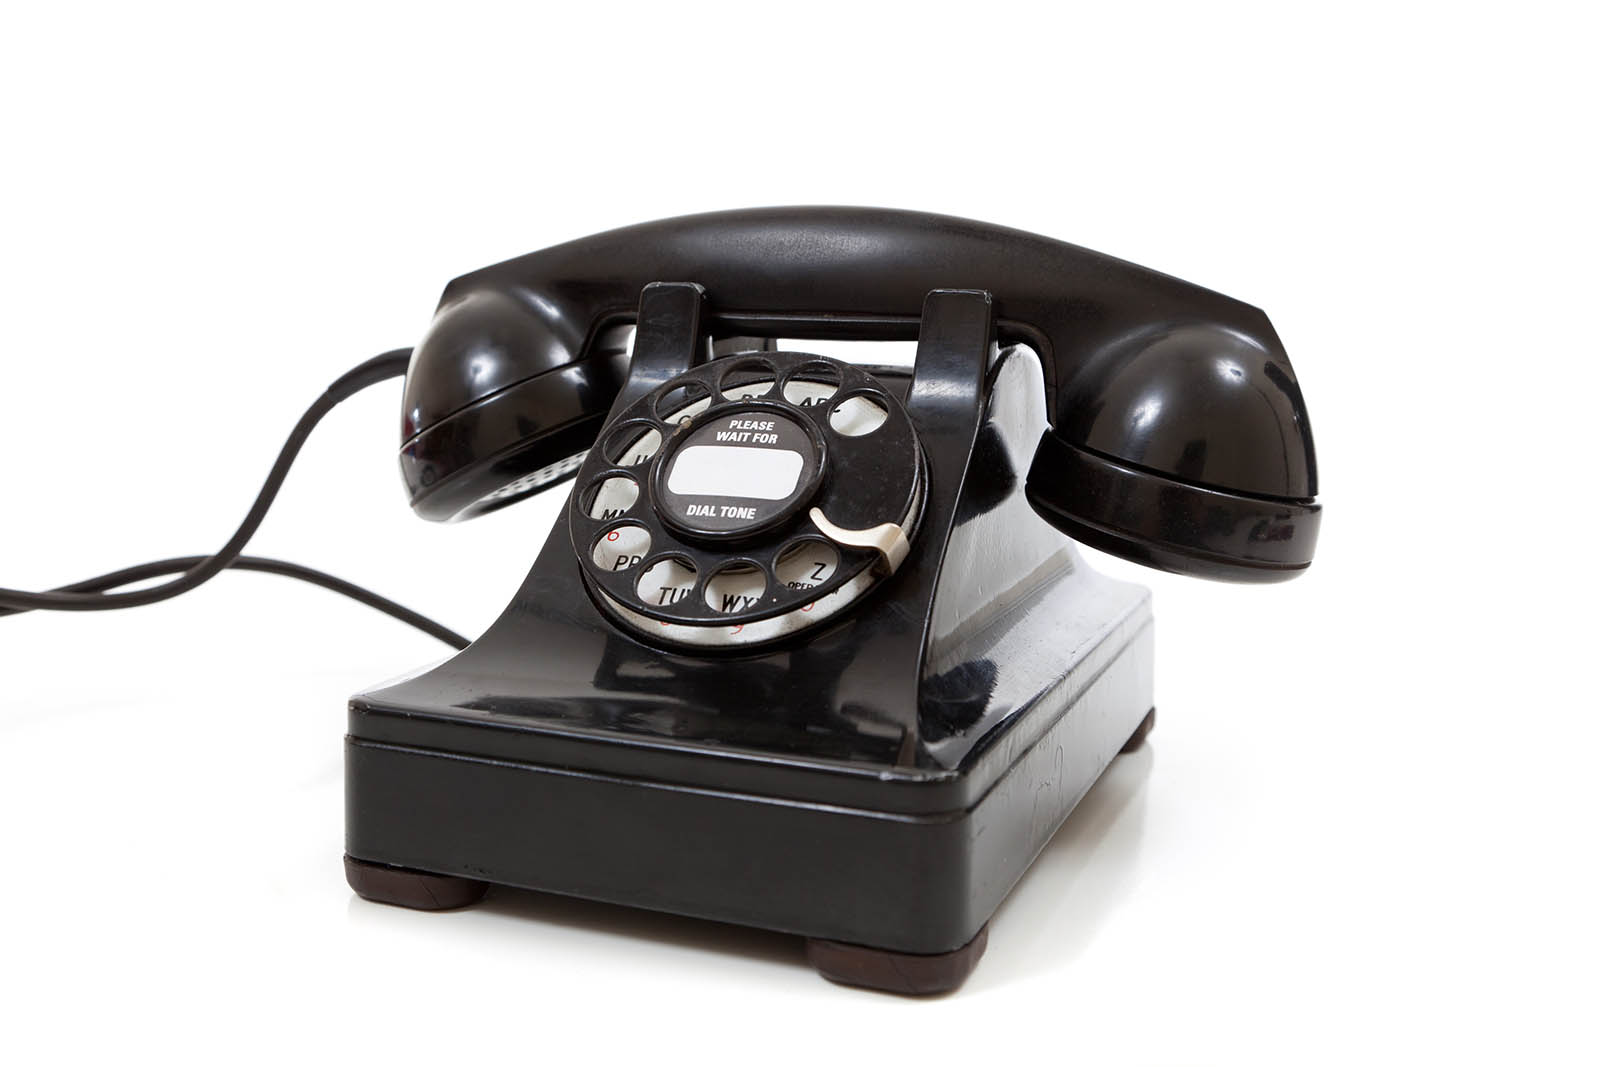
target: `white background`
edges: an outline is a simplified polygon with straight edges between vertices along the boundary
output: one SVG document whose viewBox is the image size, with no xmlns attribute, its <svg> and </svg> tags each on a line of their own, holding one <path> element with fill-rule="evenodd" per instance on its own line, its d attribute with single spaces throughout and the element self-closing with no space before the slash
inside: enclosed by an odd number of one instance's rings
<svg viewBox="0 0 1600 1067">
<path fill-rule="evenodd" d="M 1193 8 L 964 4 L 879 12 L 868 5 L 484 5 L 417 6 L 12 5 L 0 33 L 1 583 L 39 589 L 138 561 L 215 549 L 235 526 L 294 418 L 331 379 L 366 355 L 415 341 L 450 276 L 601 228 L 698 210 L 785 203 L 857 203 L 941 210 L 1042 232 L 1175 274 L 1267 308 L 1294 359 L 1315 424 L 1326 513 L 1317 565 L 1287 586 L 1234 588 L 1095 560 L 1156 589 L 1160 726 L 1145 753 L 1120 761 L 1069 821 L 993 924 L 989 955 L 961 993 L 929 1003 L 847 990 L 816 978 L 790 938 L 526 894 L 439 916 L 359 902 L 342 881 L 341 739 L 346 695 L 441 655 L 442 645 L 324 592 L 262 575 L 227 574 L 187 598 L 130 613 L 5 618 L 0 635 L 0 1059 L 71 1060 L 479 1060 L 495 1052 L 539 1062 L 1049 1059 L 1078 1063 L 1595 1062 L 1597 709 L 1592 686 L 1596 270 L 1594 37 L 1574 5 Z M 499 612 L 545 536 L 563 494 L 453 527 L 411 517 L 397 477 L 398 383 L 342 406 L 314 436 L 252 550 L 328 568 L 476 634 Z"/>
</svg>

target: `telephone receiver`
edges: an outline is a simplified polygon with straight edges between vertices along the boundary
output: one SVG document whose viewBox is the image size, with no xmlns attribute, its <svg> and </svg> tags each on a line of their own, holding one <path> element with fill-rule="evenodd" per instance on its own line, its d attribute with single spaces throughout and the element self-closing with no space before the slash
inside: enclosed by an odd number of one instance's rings
<svg viewBox="0 0 1600 1067">
<path fill-rule="evenodd" d="M 431 520 L 463 519 L 490 511 L 574 476 L 629 378 L 626 334 L 651 283 L 694 283 L 704 294 L 705 331 L 712 338 L 917 339 L 930 291 L 974 289 L 992 298 L 994 342 L 1031 347 L 1042 369 L 1047 422 L 1026 477 L 1026 498 L 1043 520 L 1082 543 L 1144 565 L 1207 578 L 1259 582 L 1294 578 L 1311 563 L 1319 525 L 1314 447 L 1305 404 L 1290 362 L 1267 316 L 1257 308 L 1155 271 L 1035 234 L 958 218 L 901 210 L 806 207 L 727 211 L 650 222 L 575 240 L 464 275 L 447 286 L 429 332 L 414 352 L 405 383 L 401 467 L 413 510 Z"/>
</svg>

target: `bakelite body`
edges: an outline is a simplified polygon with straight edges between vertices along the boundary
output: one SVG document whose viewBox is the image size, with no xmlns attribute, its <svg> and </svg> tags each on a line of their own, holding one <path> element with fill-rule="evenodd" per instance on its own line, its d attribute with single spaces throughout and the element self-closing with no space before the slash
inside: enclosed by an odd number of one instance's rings
<svg viewBox="0 0 1600 1067">
<path fill-rule="evenodd" d="M 845 612 L 756 648 L 686 650 L 617 624 L 574 551 L 595 535 L 576 518 L 558 522 L 506 611 L 475 643 L 446 662 L 352 699 L 347 740 L 347 850 L 358 891 L 402 904 L 496 882 L 803 934 L 829 976 L 901 974 L 919 993 L 951 986 L 980 953 L 987 921 L 1063 819 L 1126 743 L 1143 739 L 1153 704 L 1153 628 L 1147 591 L 1088 570 L 1072 538 L 1184 574 L 1261 581 L 1293 576 L 1309 563 L 1318 518 L 1311 434 L 1291 366 L 1261 311 L 1183 282 L 1042 237 L 937 215 L 818 207 L 735 212 L 654 223 L 591 237 L 482 270 L 452 282 L 407 377 L 402 468 L 415 510 L 436 520 L 472 516 L 579 473 L 581 490 L 610 461 L 583 454 L 626 410 L 687 374 L 700 380 L 734 338 L 917 339 L 912 371 L 864 367 L 903 407 L 925 470 L 925 492 L 904 561 Z M 631 363 L 620 332 L 637 323 Z M 404 876 L 404 890 L 373 888 Z"/>
<path fill-rule="evenodd" d="M 1068 538 L 1036 518 L 1025 496 L 1026 469 L 1046 422 L 1040 363 L 1028 349 L 996 349 L 988 294 L 943 292 L 929 296 L 914 373 L 876 375 L 914 420 L 928 469 L 928 489 L 912 552 L 901 567 L 849 611 L 793 638 L 752 650 L 684 652 L 640 638 L 609 619 L 586 584 L 564 522 L 557 525 L 507 611 L 469 648 L 430 670 L 352 699 L 347 740 L 347 855 L 364 864 L 544 890 L 782 930 L 821 940 L 922 955 L 952 952 L 971 943 L 1062 819 L 1134 732 L 1152 705 L 1152 625 L 1147 591 L 1090 572 Z M 616 407 L 703 360 L 691 286 L 673 286 L 636 343 L 632 373 Z"/>
</svg>

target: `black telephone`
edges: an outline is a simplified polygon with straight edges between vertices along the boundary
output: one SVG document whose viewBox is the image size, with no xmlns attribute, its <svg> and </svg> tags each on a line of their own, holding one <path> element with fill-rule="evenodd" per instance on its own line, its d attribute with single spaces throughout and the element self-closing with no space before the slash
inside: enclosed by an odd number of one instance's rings
<svg viewBox="0 0 1600 1067">
<path fill-rule="evenodd" d="M 363 898 L 427 909 L 467 905 L 499 883 L 798 933 L 819 971 L 836 981 L 915 994 L 955 988 L 982 955 L 989 918 L 1052 834 L 1117 753 L 1139 745 L 1154 723 L 1149 593 L 1087 569 L 1073 541 L 1174 572 L 1245 582 L 1290 579 L 1310 564 L 1319 521 L 1312 436 L 1294 371 L 1262 311 L 1170 277 L 1032 234 L 955 218 L 874 208 L 788 208 L 717 213 L 649 223 L 572 241 L 453 280 L 405 373 L 401 467 L 413 509 L 431 520 L 469 518 L 572 479 L 569 503 L 511 603 L 488 631 L 446 662 L 351 699 L 346 743 L 347 879 Z M 911 368 L 805 353 L 804 341 L 916 340 Z M 166 561 L 180 593 L 239 556 L 251 520 L 222 553 L 207 560 Z M 10 609 L 83 606 L 108 580 L 50 595 L 0 590 Z M 400 372 L 394 352 L 350 373 L 328 396 Z"/>
<path fill-rule="evenodd" d="M 927 993 L 958 985 L 982 953 L 987 920 L 1071 808 L 1120 750 L 1139 743 L 1153 722 L 1149 594 L 1089 572 L 1067 537 L 1161 569 L 1214 578 L 1267 582 L 1297 576 L 1310 562 L 1319 520 L 1311 432 L 1294 371 L 1262 311 L 1164 275 L 1035 235 L 954 218 L 892 210 L 805 208 L 735 211 L 653 222 L 574 241 L 460 277 L 450 284 L 406 377 L 401 465 L 415 511 L 433 520 L 472 516 L 575 477 L 568 507 L 510 606 L 482 638 L 442 666 L 352 700 L 347 743 L 347 874 L 360 895 L 424 908 L 465 904 L 498 882 L 800 933 L 820 971 L 842 982 Z M 916 339 L 910 372 L 777 349 L 773 339 Z"/>
</svg>

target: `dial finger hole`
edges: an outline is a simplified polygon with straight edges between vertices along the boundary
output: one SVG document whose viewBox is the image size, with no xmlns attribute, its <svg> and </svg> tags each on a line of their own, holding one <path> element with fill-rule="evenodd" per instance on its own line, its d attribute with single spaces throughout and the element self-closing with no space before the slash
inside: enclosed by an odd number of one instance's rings
<svg viewBox="0 0 1600 1067">
<path fill-rule="evenodd" d="M 787 380 L 783 389 L 783 397 L 794 405 L 804 407 L 817 405 L 831 398 L 841 385 L 841 375 L 837 368 L 821 363 L 811 363 L 802 367 Z"/>
<path fill-rule="evenodd" d="M 824 541 L 806 540 L 789 546 L 779 555 L 774 568 L 776 578 L 780 584 L 792 589 L 803 590 L 819 586 L 830 579 L 837 571 L 839 560 L 838 552 Z"/>
<path fill-rule="evenodd" d="M 639 487 L 634 478 L 623 476 L 612 476 L 605 479 L 590 489 L 585 511 L 593 519 L 606 520 L 618 517 L 628 511 L 638 499 Z"/>
<path fill-rule="evenodd" d="M 641 574 L 636 585 L 636 593 L 644 603 L 660 606 L 670 605 L 688 596 L 692 593 L 698 574 L 695 568 L 686 560 L 670 557 L 656 561 Z"/>
<path fill-rule="evenodd" d="M 869 396 L 860 395 L 847 398 L 836 406 L 830 416 L 830 426 L 837 432 L 845 436 L 861 436 L 872 433 L 886 421 L 889 413 L 883 405 Z"/>
<path fill-rule="evenodd" d="M 633 422 L 619 427 L 609 436 L 603 453 L 609 462 L 625 466 L 635 466 L 645 462 L 655 455 L 661 445 L 661 432 L 646 422 Z"/>
<path fill-rule="evenodd" d="M 596 566 L 609 571 L 625 571 L 638 564 L 649 550 L 651 542 L 650 534 L 644 527 L 634 524 L 625 524 L 612 529 L 597 538 L 592 549 L 592 558 Z"/>
<path fill-rule="evenodd" d="M 776 380 L 776 366 L 766 359 L 741 359 L 723 375 L 719 383 L 719 391 L 729 400 L 751 399 L 767 395 L 772 389 Z"/>
<path fill-rule="evenodd" d="M 722 568 L 707 581 L 704 596 L 706 603 L 714 610 L 725 613 L 736 613 L 755 607 L 764 595 L 766 587 L 766 578 L 760 569 L 750 564 L 738 563 Z"/>
<path fill-rule="evenodd" d="M 671 426 L 681 427 L 687 425 L 710 405 L 711 399 L 709 389 L 699 383 L 691 382 L 674 387 L 656 401 L 656 411 L 661 420 Z"/>
</svg>

